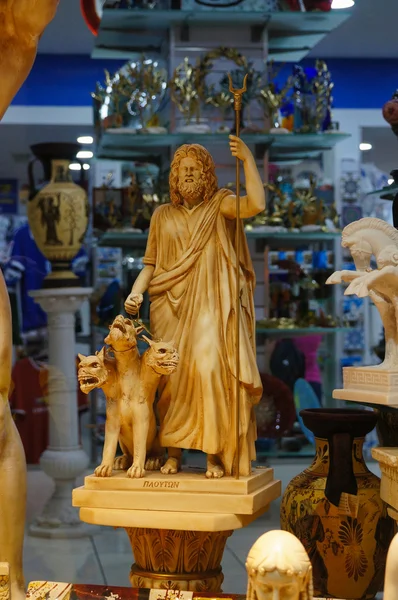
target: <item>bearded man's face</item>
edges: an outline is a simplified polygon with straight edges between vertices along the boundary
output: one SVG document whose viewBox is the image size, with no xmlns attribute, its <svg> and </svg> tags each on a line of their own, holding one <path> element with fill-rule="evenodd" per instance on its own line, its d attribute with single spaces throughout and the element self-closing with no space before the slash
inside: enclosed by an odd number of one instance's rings
<svg viewBox="0 0 398 600">
<path fill-rule="evenodd" d="M 187 157 L 182 159 L 179 166 L 178 179 L 178 190 L 186 203 L 193 205 L 203 200 L 203 196 L 204 184 L 202 178 L 202 169 L 200 164 L 192 157 Z"/>
</svg>

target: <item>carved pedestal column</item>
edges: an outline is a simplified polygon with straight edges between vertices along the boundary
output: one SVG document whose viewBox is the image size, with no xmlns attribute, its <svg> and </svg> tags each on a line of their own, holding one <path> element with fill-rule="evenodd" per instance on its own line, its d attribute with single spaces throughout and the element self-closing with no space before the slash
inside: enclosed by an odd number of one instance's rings
<svg viewBox="0 0 398 600">
<path fill-rule="evenodd" d="M 227 539 L 232 535 L 233 531 L 206 532 L 198 531 L 184 531 L 142 528 L 126 528 L 132 548 L 135 560 L 130 572 L 130 580 L 133 588 L 176 589 L 203 593 L 210 592 L 219 593 L 224 578 L 221 567 L 221 563 Z"/>
<path fill-rule="evenodd" d="M 381 480 L 380 495 L 382 499 L 388 506 L 388 515 L 398 523 L 398 448 L 382 447 L 372 448 L 372 456 L 379 464 L 381 472 Z"/>
<path fill-rule="evenodd" d="M 31 294 L 35 301 L 39 303 L 48 316 L 49 354 L 49 379 L 48 384 L 49 406 L 49 446 L 41 457 L 40 464 L 44 472 L 54 480 L 55 491 L 41 514 L 30 528 L 30 534 L 42 537 L 79 537 L 87 535 L 87 530 L 81 522 L 77 510 L 72 507 L 72 492 L 77 477 L 87 468 L 89 461 L 79 442 L 76 363 L 75 354 L 75 314 L 82 302 L 90 296 L 92 290 L 88 288 L 65 288 L 63 289 L 48 289 L 36 291 Z"/>
<path fill-rule="evenodd" d="M 10 600 L 11 598 L 10 575 L 10 571 L 9 564 L 4 562 L 0 562 L 0 600 Z"/>
</svg>

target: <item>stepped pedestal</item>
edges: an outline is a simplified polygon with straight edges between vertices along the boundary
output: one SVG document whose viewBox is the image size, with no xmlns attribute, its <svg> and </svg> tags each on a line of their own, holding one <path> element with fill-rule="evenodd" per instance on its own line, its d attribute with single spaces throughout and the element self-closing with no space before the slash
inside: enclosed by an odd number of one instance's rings
<svg viewBox="0 0 398 600">
<path fill-rule="evenodd" d="M 132 587 L 161 588 L 206 592 L 220 592 L 223 579 L 221 562 L 226 542 L 235 529 L 243 528 L 263 514 L 281 493 L 281 482 L 273 479 L 273 469 L 256 469 L 251 476 L 237 480 L 231 477 L 207 480 L 203 471 L 185 470 L 176 475 L 163 475 L 158 472 L 148 473 L 143 479 L 129 479 L 125 472 L 115 474 L 110 478 L 86 477 L 84 486 L 73 491 L 73 505 L 80 508 L 80 519 L 86 523 L 124 528 L 128 534 L 135 560 L 130 573 Z"/>
<path fill-rule="evenodd" d="M 332 397 L 341 400 L 358 402 L 362 404 L 368 403 L 373 405 L 377 404 L 394 407 L 398 407 L 398 371 L 385 370 L 377 367 L 347 367 L 343 369 L 343 382 L 344 388 L 334 390 Z"/>
</svg>

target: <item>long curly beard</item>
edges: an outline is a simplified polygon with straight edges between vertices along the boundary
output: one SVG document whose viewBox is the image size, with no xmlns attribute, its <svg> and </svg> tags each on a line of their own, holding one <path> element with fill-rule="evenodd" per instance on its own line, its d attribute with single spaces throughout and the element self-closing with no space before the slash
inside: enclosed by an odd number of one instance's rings
<svg viewBox="0 0 398 600">
<path fill-rule="evenodd" d="M 202 198 L 204 189 L 204 185 L 202 181 L 184 182 L 184 181 L 178 184 L 178 189 L 180 193 L 184 200 L 190 204 L 196 202 Z"/>
</svg>

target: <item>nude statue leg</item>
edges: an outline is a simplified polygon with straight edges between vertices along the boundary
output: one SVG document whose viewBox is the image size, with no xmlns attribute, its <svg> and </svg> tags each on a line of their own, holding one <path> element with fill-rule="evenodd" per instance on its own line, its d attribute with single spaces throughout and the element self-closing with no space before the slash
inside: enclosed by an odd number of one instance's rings
<svg viewBox="0 0 398 600">
<path fill-rule="evenodd" d="M 179 448 L 168 448 L 168 458 L 165 464 L 161 469 L 162 474 L 176 474 L 181 468 L 181 460 L 182 450 Z"/>
<path fill-rule="evenodd" d="M 223 467 L 221 461 L 217 455 L 207 454 L 207 465 L 206 478 L 221 478 L 224 476 L 225 472 Z"/>
<path fill-rule="evenodd" d="M 24 600 L 25 596 L 22 562 L 22 555 L 25 521 L 26 493 L 26 467 L 24 451 L 14 423 L 12 419 L 6 399 L 0 396 L 0 434 L 1 494 L 0 527 L 0 562 L 8 562 L 10 566 L 10 575 L 11 597 L 15 600 Z"/>
</svg>

